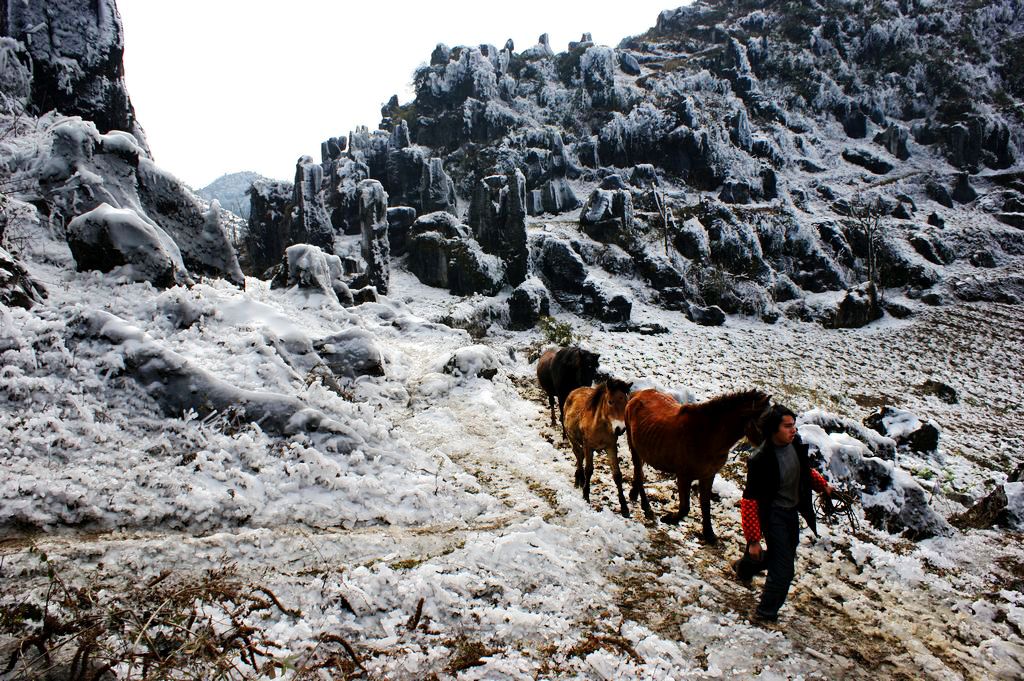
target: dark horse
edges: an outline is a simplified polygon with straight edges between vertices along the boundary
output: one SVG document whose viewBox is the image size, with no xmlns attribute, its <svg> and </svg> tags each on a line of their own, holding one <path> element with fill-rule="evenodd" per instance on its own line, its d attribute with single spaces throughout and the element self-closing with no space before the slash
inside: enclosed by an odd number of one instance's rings
<svg viewBox="0 0 1024 681">
<path fill-rule="evenodd" d="M 610 379 L 595 388 L 581 387 L 572 391 L 566 400 L 564 418 L 565 429 L 576 458 L 575 485 L 582 488 L 584 501 L 590 501 L 590 484 L 593 471 L 593 456 L 595 449 L 608 452 L 613 479 L 617 486 L 622 515 L 628 516 L 628 507 L 622 492 L 622 475 L 620 471 L 617 450 L 617 441 L 624 429 L 624 413 L 632 384 L 616 379 Z"/>
<path fill-rule="evenodd" d="M 658 470 L 675 476 L 679 495 L 679 510 L 662 517 L 663 522 L 675 524 L 688 515 L 691 483 L 698 480 L 704 541 L 712 545 L 718 540 L 713 530 L 710 508 L 712 486 L 715 476 L 725 463 L 730 450 L 744 434 L 753 441 L 761 439 L 756 423 L 769 404 L 771 396 L 756 390 L 726 394 L 702 403 L 682 405 L 669 395 L 653 390 L 644 390 L 635 394 L 627 404 L 625 417 L 627 438 L 632 457 L 634 476 L 629 496 L 633 502 L 639 497 L 646 517 L 654 518 L 643 484 L 643 464 L 648 464 Z"/>
<path fill-rule="evenodd" d="M 569 394 L 578 387 L 590 386 L 594 381 L 599 364 L 599 354 L 573 346 L 554 350 L 549 350 L 540 357 L 537 364 L 537 374 L 540 385 L 547 395 L 551 412 L 551 426 L 555 425 L 554 401 L 557 396 L 564 436 L 564 404 Z"/>
</svg>

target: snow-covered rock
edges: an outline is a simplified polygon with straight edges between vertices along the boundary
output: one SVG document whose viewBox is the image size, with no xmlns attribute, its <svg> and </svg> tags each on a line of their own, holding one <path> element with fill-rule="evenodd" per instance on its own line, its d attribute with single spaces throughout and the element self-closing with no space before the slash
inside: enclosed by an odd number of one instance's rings
<svg viewBox="0 0 1024 681">
<path fill-rule="evenodd" d="M 325 253 L 317 247 L 307 244 L 297 244 L 286 249 L 284 260 L 280 269 L 271 282 L 272 288 L 297 287 L 306 291 L 319 293 L 339 304 L 349 307 L 354 302 L 352 293 L 345 281 L 345 272 L 341 259 L 336 255 Z"/>
<path fill-rule="evenodd" d="M 13 46 L 8 40 L 6 49 L 18 54 L 27 54 L 32 86 L 27 94 L 23 86 L 15 89 L 23 95 L 29 94 L 29 109 L 38 115 L 54 109 L 67 116 L 79 116 L 94 123 L 101 132 L 126 131 L 134 136 L 145 155 L 149 155 L 143 131 L 138 122 L 124 83 L 122 58 L 124 41 L 121 19 L 114 0 L 98 0 L 89 4 L 74 0 L 50 0 L 46 3 L 30 2 L 5 3 L 2 8 L 1 26 L 5 36 L 9 36 L 24 46 Z M 10 69 L 6 65 L 2 70 L 6 74 Z M 26 61 L 15 57 L 15 63 Z"/>
<path fill-rule="evenodd" d="M 68 244 L 80 271 L 95 270 L 108 273 L 115 268 L 133 281 L 146 281 L 160 288 L 192 283 L 176 244 L 161 228 L 131 209 L 119 209 L 103 204 L 77 217 L 69 223 L 67 231 Z"/>
<path fill-rule="evenodd" d="M 845 433 L 829 434 L 819 426 L 807 423 L 799 427 L 800 437 L 822 457 L 833 481 L 856 485 L 865 516 L 873 525 L 891 533 L 898 533 L 914 539 L 949 535 L 952 531 L 950 524 L 929 505 L 929 495 L 910 475 L 896 464 L 870 455 L 867 445 Z"/>
</svg>

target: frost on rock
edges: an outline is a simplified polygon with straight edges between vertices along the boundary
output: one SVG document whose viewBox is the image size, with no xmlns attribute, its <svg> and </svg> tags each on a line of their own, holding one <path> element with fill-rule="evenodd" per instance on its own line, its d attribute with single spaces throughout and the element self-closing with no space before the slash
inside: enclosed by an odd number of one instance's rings
<svg viewBox="0 0 1024 681">
<path fill-rule="evenodd" d="M 117 267 L 134 281 L 147 281 L 159 288 L 192 283 L 175 242 L 159 227 L 132 210 L 114 208 L 104 203 L 92 210 L 72 220 L 67 229 L 67 239 L 79 271 L 96 270 L 108 272 Z"/>
<path fill-rule="evenodd" d="M 890 533 L 898 533 L 915 540 L 952 534 L 952 529 L 947 521 L 930 507 L 928 493 L 906 472 L 893 463 L 870 455 L 871 451 L 863 442 L 845 433 L 828 434 L 821 426 L 805 423 L 799 427 L 800 436 L 822 459 L 832 481 L 855 485 L 860 491 L 860 499 L 866 517 L 873 525 Z M 821 413 L 814 418 L 822 421 Z"/>
<path fill-rule="evenodd" d="M 353 304 L 353 294 L 344 280 L 345 271 L 341 260 L 338 256 L 324 252 L 316 246 L 305 244 L 297 244 L 287 248 L 282 266 L 271 282 L 272 288 L 296 287 L 309 292 L 316 292 L 326 296 L 331 300 L 347 307 Z"/>
<path fill-rule="evenodd" d="M 457 350 L 443 365 L 442 371 L 459 379 L 482 378 L 492 380 L 502 366 L 502 362 L 493 349 L 483 345 L 471 345 Z"/>
<path fill-rule="evenodd" d="M 30 308 L 47 296 L 46 290 L 41 284 L 34 280 L 25 267 L 6 250 L 0 246 L 0 301 L 3 305 Z"/>
<path fill-rule="evenodd" d="M 334 252 L 333 230 L 324 205 L 321 187 L 323 180 L 323 169 L 308 156 L 303 156 L 297 161 L 293 189 L 294 221 L 289 234 L 294 243 L 307 243 L 318 247 L 329 254 Z"/>
<path fill-rule="evenodd" d="M 77 115 L 94 122 L 101 131 L 121 130 L 133 134 L 148 157 L 148 149 L 124 84 L 122 57 L 124 46 L 122 23 L 114 0 L 99 0 L 89 3 L 72 0 L 47 0 L 47 2 L 11 2 L 2 4 L 0 21 L 4 34 L 20 42 L 28 56 L 32 82 L 30 108 L 33 113 L 40 114 L 54 109 L 65 115 Z M 19 46 L 16 52 L 24 54 Z"/>
<path fill-rule="evenodd" d="M 385 362 L 384 355 L 375 338 L 370 332 L 357 328 L 351 328 L 313 342 L 314 348 L 334 375 L 351 379 L 360 376 L 383 376 L 385 372 Z"/>
<path fill-rule="evenodd" d="M 243 414 L 246 421 L 258 424 L 263 431 L 285 434 L 317 431 L 338 436 L 337 443 L 354 448 L 362 439 L 349 428 L 288 395 L 242 389 L 228 383 L 180 355 L 164 347 L 141 330 L 108 312 L 94 311 L 85 315 L 82 320 L 85 328 L 90 334 L 117 346 L 123 354 L 124 365 L 170 416 L 179 416 L 191 410 L 200 415 L 238 410 Z"/>
<path fill-rule="evenodd" d="M 294 194 L 294 187 L 292 183 L 267 180 L 258 180 L 251 186 L 249 219 L 246 234 L 246 245 L 253 271 L 258 277 L 279 263 L 287 247 L 293 244 L 290 228 Z"/>
<path fill-rule="evenodd" d="M 361 255 L 367 266 L 366 273 L 368 283 L 384 296 L 388 293 L 390 277 L 390 246 L 388 238 L 387 202 L 388 198 L 381 184 L 375 180 L 365 180 L 358 185 L 359 207 L 359 219 L 361 227 Z"/>
<path fill-rule="evenodd" d="M 49 147 L 36 160 L 32 172 L 37 176 L 48 215 L 70 221 L 104 204 L 114 208 L 132 211 L 145 221 L 160 228 L 173 242 L 185 267 L 194 274 L 222 277 L 239 286 L 245 281 L 235 252 L 218 213 L 209 208 L 177 179 L 145 157 L 145 152 L 134 136 L 118 131 L 100 135 L 93 123 L 72 119 L 63 119 L 55 125 L 49 135 Z"/>
<path fill-rule="evenodd" d="M 178 179 L 146 159 L 140 159 L 138 168 L 139 194 L 143 208 L 151 219 L 158 223 L 174 240 L 180 248 L 185 266 L 194 274 L 224 278 L 238 286 L 244 285 L 244 277 L 234 247 L 229 239 L 219 205 L 211 205 L 207 209 L 194 193 L 185 188 Z"/>
<path fill-rule="evenodd" d="M 514 287 L 526 279 L 528 269 L 526 215 L 526 180 L 522 172 L 515 170 L 503 175 L 490 176 L 480 180 L 473 195 L 469 216 L 469 223 L 484 252 L 499 257 L 505 264 L 505 280 Z"/>
<path fill-rule="evenodd" d="M 911 412 L 887 406 L 865 418 L 865 425 L 881 434 L 893 439 L 900 446 L 904 446 L 916 452 L 933 452 L 937 449 L 940 435 L 939 429 L 931 422 L 918 416 Z"/>
</svg>

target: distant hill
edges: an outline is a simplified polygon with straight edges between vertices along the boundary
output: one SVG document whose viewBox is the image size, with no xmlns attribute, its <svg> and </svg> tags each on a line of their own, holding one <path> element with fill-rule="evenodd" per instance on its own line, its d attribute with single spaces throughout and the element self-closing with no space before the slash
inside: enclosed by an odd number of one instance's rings
<svg viewBox="0 0 1024 681">
<path fill-rule="evenodd" d="M 205 187 L 195 192 L 201 197 L 209 201 L 218 199 L 223 209 L 230 211 L 243 218 L 248 220 L 250 203 L 247 193 L 253 182 L 264 179 L 263 175 L 250 171 L 242 171 L 223 175 Z"/>
</svg>

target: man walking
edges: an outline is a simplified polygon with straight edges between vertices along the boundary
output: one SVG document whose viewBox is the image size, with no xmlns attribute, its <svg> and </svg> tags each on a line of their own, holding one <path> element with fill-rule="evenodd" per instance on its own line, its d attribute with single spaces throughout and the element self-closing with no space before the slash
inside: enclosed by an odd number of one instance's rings
<svg viewBox="0 0 1024 681">
<path fill-rule="evenodd" d="M 767 577 L 760 601 L 754 613 L 754 618 L 766 621 L 776 621 L 794 576 L 796 552 L 799 541 L 799 516 L 803 516 L 812 532 L 817 534 L 811 496 L 811 489 L 830 496 L 833 490 L 820 474 L 810 467 L 807 447 L 797 435 L 794 411 L 776 404 L 763 416 L 760 430 L 766 437 L 765 443 L 748 459 L 748 476 L 741 503 L 741 519 L 746 545 L 745 555 L 732 566 L 740 580 L 749 581 L 758 571 L 767 570 Z M 762 534 L 767 546 L 765 551 L 761 545 Z"/>
</svg>

